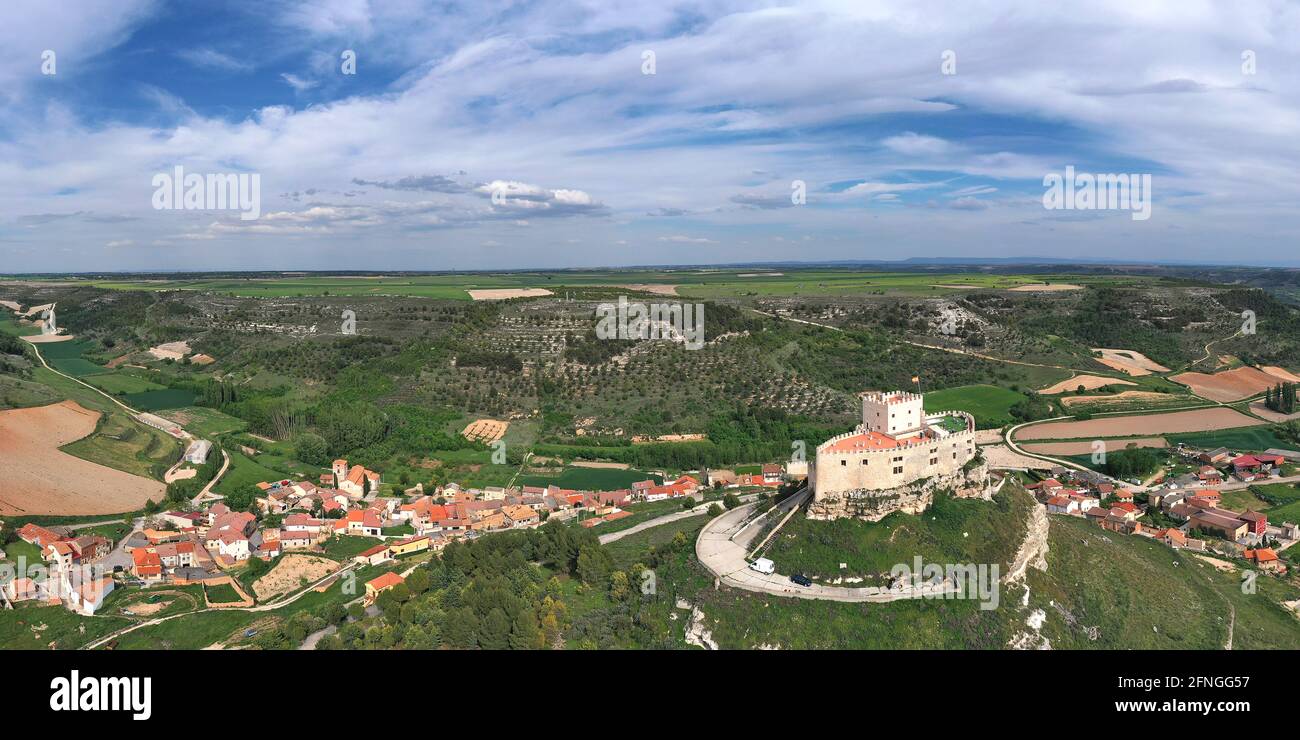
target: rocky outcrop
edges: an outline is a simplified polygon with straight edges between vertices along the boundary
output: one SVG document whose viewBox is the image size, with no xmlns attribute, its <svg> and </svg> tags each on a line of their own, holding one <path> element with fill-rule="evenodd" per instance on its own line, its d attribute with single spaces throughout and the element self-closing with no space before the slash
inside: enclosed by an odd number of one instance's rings
<svg viewBox="0 0 1300 740">
<path fill-rule="evenodd" d="M 921 479 L 905 486 L 877 490 L 859 489 L 827 494 L 816 499 L 809 505 L 806 515 L 808 519 L 825 520 L 850 517 L 875 522 L 896 511 L 912 514 L 920 514 L 930 507 L 935 491 L 947 489 L 959 497 L 974 498 L 990 498 L 993 490 L 989 483 L 988 464 L 980 463 L 960 470 L 952 474 Z"/>
<path fill-rule="evenodd" d="M 1010 565 L 1004 580 L 1008 583 L 1013 583 L 1023 578 L 1027 568 L 1031 566 L 1041 571 L 1047 571 L 1046 556 L 1049 550 L 1048 540 L 1049 530 L 1049 521 L 1046 507 L 1036 502 L 1031 506 L 1026 529 L 1026 535 Z"/>
</svg>

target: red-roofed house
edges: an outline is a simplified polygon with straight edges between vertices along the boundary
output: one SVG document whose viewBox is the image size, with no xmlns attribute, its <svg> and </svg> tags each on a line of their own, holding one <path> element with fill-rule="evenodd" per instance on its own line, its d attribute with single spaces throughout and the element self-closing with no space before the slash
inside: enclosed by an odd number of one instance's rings
<svg viewBox="0 0 1300 740">
<path fill-rule="evenodd" d="M 366 603 L 373 603 L 379 594 L 396 586 L 404 582 L 404 578 L 400 575 L 396 573 L 389 572 L 367 582 L 365 588 L 365 595 L 364 599 Z"/>
<path fill-rule="evenodd" d="M 137 548 L 132 552 L 133 562 L 133 569 L 137 577 L 146 581 L 155 581 L 162 578 L 162 562 L 158 554 L 142 548 Z"/>
<path fill-rule="evenodd" d="M 1253 550 L 1249 549 L 1245 551 L 1245 555 L 1246 559 L 1255 563 L 1261 570 L 1272 571 L 1281 570 L 1282 566 L 1275 551 L 1270 548 L 1262 548 Z"/>
<path fill-rule="evenodd" d="M 360 563 L 363 562 L 369 565 L 376 565 L 392 558 L 392 554 L 387 544 L 378 544 L 354 556 L 353 560 Z"/>
<path fill-rule="evenodd" d="M 1045 504 L 1049 513 L 1062 514 L 1073 514 L 1079 511 L 1079 503 L 1066 496 L 1058 495 L 1049 498 Z"/>
</svg>

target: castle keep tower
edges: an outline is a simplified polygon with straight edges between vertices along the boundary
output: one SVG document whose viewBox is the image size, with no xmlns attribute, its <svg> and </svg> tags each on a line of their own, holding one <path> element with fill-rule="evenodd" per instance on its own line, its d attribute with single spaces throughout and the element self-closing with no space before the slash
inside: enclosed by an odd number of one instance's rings
<svg viewBox="0 0 1300 740">
<path fill-rule="evenodd" d="M 867 393 L 862 395 L 862 416 L 864 430 L 870 432 L 875 431 L 895 439 L 912 436 L 922 432 L 924 417 L 922 395 L 898 391 L 878 393 Z"/>
</svg>

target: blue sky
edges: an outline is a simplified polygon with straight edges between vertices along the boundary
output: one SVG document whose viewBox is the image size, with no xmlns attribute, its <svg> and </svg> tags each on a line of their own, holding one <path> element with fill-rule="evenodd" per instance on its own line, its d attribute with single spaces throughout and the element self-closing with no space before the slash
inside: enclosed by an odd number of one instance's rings
<svg viewBox="0 0 1300 740">
<path fill-rule="evenodd" d="M 16 1 L 0 36 L 0 271 L 235 269 L 488 269 L 791 260 L 900 259 L 915 256 L 1012 256 L 1298 265 L 1300 9 L 1284 2 L 1101 2 L 1055 7 L 1039 2 L 734 2 L 322 0 L 311 2 Z M 1070 166 L 1081 172 L 1152 175 L 1152 218 L 1135 222 L 1126 211 L 1054 211 L 1043 208 L 1044 177 Z M 257 174 L 261 186 L 257 219 L 229 210 L 156 208 L 154 177 L 178 166 L 196 174 Z M 354 52 L 357 74 L 343 74 L 342 54 Z M 790 202 L 800 182 L 807 202 Z"/>
</svg>

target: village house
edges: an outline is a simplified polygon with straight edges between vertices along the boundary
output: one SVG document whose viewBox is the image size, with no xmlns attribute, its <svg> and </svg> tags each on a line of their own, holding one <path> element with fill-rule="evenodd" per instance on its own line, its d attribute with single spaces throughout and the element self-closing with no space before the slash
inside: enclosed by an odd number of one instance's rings
<svg viewBox="0 0 1300 740">
<path fill-rule="evenodd" d="M 1049 513 L 1070 515 L 1082 513 L 1079 508 L 1078 502 L 1067 496 L 1057 495 L 1049 498 L 1045 504 Z"/>
<path fill-rule="evenodd" d="M 1180 549 L 1186 546 L 1186 536 L 1181 530 L 1174 528 L 1167 528 L 1158 536 L 1166 545 L 1176 549 Z"/>
<path fill-rule="evenodd" d="M 161 558 L 157 553 L 147 549 L 142 548 L 132 551 L 133 569 L 136 577 L 147 582 L 161 580 L 163 573 L 163 568 Z"/>
<path fill-rule="evenodd" d="M 765 484 L 778 484 L 782 482 L 784 471 L 780 464 L 769 463 L 763 465 L 761 469 L 761 473 Z"/>
<path fill-rule="evenodd" d="M 1284 571 L 1285 569 L 1274 550 L 1270 548 L 1260 548 L 1255 550 L 1247 549 L 1245 552 L 1245 558 L 1253 563 L 1262 570 L 1271 572 Z"/>
<path fill-rule="evenodd" d="M 315 544 L 319 536 L 317 533 L 301 530 L 285 530 L 280 533 L 279 541 L 282 551 L 309 549 Z"/>
<path fill-rule="evenodd" d="M 396 557 L 425 551 L 429 549 L 430 543 L 430 537 L 418 535 L 404 539 L 388 542 L 388 548 L 392 557 Z"/>
<path fill-rule="evenodd" d="M 365 586 L 365 594 L 364 601 L 368 604 L 373 603 L 382 592 L 390 589 L 400 584 L 404 583 L 404 579 L 400 574 L 389 572 L 367 582 Z"/>
<path fill-rule="evenodd" d="M 513 506 L 507 506 L 502 509 L 502 512 L 508 521 L 509 525 L 513 528 L 523 528 L 537 526 L 540 522 L 540 518 L 537 512 L 528 506 L 518 505 Z"/>
<path fill-rule="evenodd" d="M 707 470 L 706 477 L 706 482 L 709 487 L 714 488 L 720 487 L 725 488 L 737 487 L 739 484 L 737 474 L 732 470 L 722 469 L 712 470 Z"/>
<path fill-rule="evenodd" d="M 231 512 L 220 503 L 211 508 L 226 508 L 226 512 L 213 518 L 212 523 L 205 535 L 204 546 L 220 559 L 224 558 L 228 562 L 236 562 L 248 559 L 255 548 L 250 539 L 255 529 L 256 519 L 252 514 L 244 512 Z"/>
<path fill-rule="evenodd" d="M 392 554 L 387 544 L 378 544 L 359 553 L 353 558 L 355 562 L 362 563 L 369 565 L 377 565 L 392 558 Z"/>
<path fill-rule="evenodd" d="M 255 554 L 260 559 L 269 561 L 279 556 L 282 552 L 281 544 L 278 538 L 274 539 L 263 539 L 256 549 Z"/>
<path fill-rule="evenodd" d="M 93 616 L 102 605 L 104 600 L 115 588 L 115 582 L 111 575 L 106 575 L 102 577 L 87 580 L 67 592 L 67 606 L 71 610 L 87 616 Z"/>
<path fill-rule="evenodd" d="M 165 543 L 160 544 L 153 548 L 161 563 L 164 568 L 173 569 L 180 567 L 190 567 L 196 564 L 195 551 L 195 543 L 186 541 L 185 542 Z"/>
<path fill-rule="evenodd" d="M 344 517 L 334 521 L 334 534 L 380 537 L 382 533 L 382 523 L 376 512 L 368 510 L 349 510 Z"/>
<path fill-rule="evenodd" d="M 284 531 L 303 532 L 317 534 L 326 529 L 327 524 L 324 520 L 317 519 L 305 513 L 293 513 L 288 515 L 282 520 L 281 527 Z"/>
</svg>

